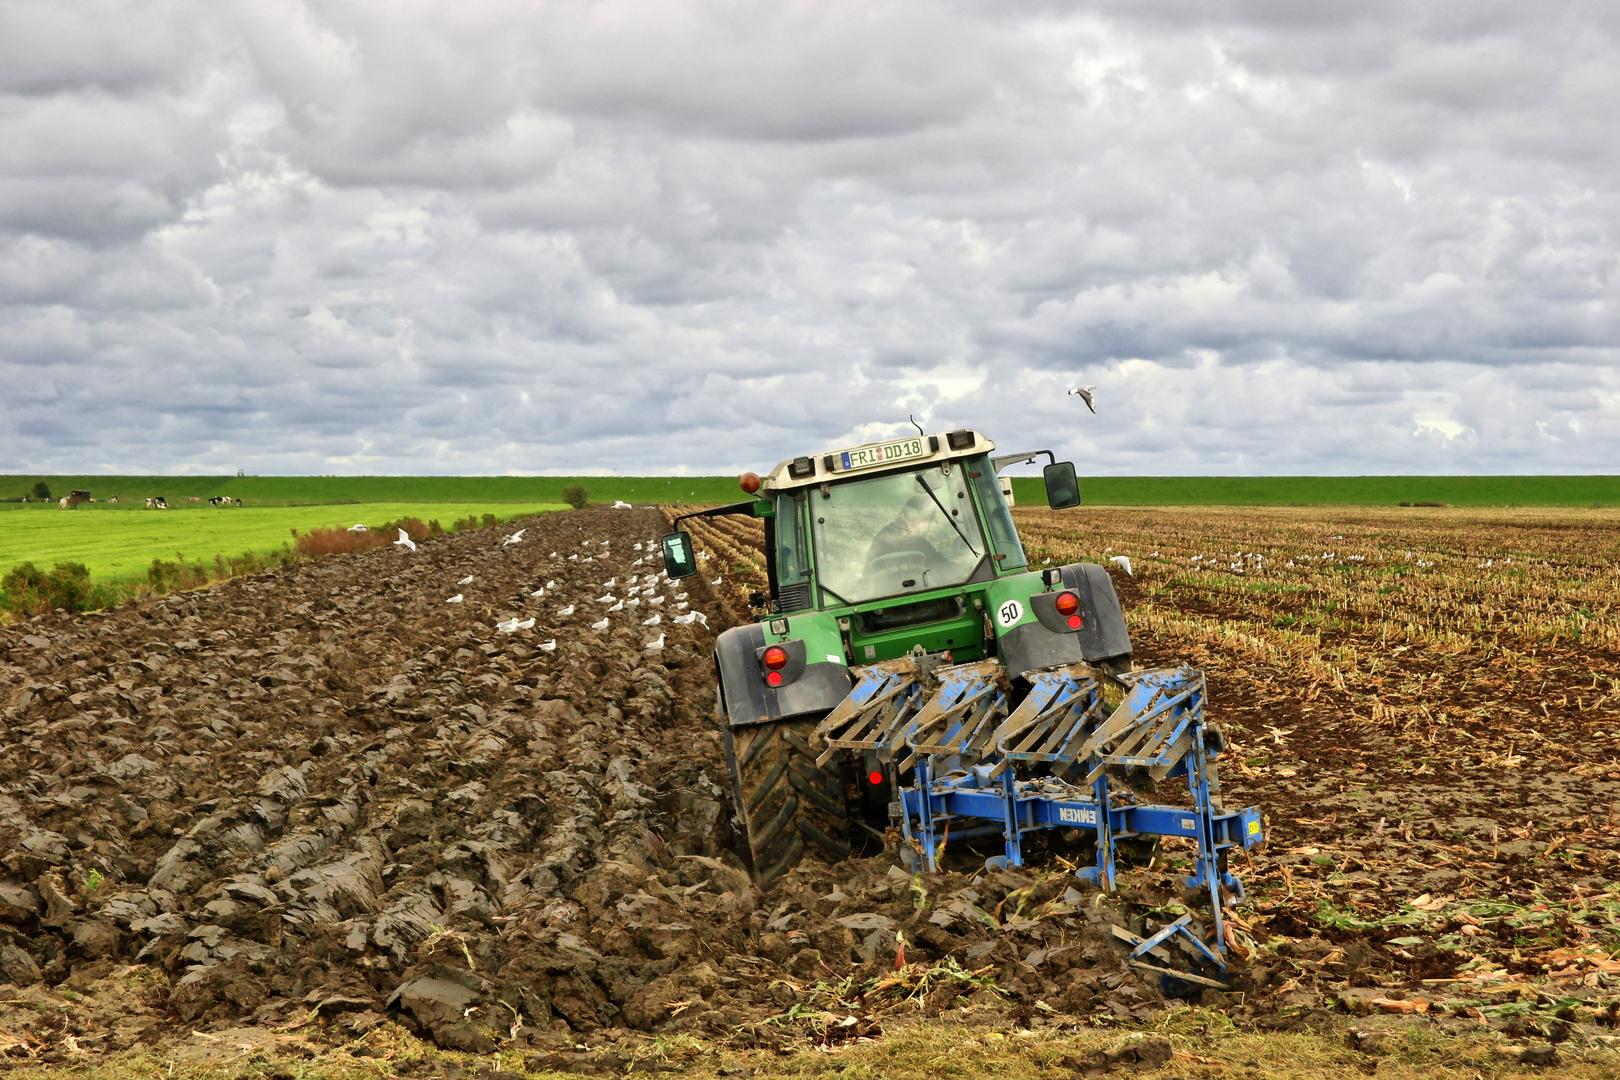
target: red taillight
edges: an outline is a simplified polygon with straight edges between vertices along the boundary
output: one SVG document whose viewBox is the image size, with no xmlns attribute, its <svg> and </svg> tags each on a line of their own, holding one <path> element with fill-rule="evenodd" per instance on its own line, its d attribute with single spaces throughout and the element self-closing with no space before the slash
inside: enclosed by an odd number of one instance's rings
<svg viewBox="0 0 1620 1080">
<path fill-rule="evenodd" d="M 765 667 L 774 673 L 788 664 L 788 655 L 785 649 L 780 646 L 771 646 L 764 651 L 762 659 Z"/>
<path fill-rule="evenodd" d="M 780 686 L 783 681 L 783 677 L 781 673 L 777 671 L 769 671 L 766 676 L 766 681 L 769 686 L 774 687 Z"/>
<path fill-rule="evenodd" d="M 1055 598 L 1054 605 L 1058 613 L 1065 616 L 1071 616 L 1078 613 L 1080 602 L 1077 595 L 1068 591 L 1060 592 Z"/>
<path fill-rule="evenodd" d="M 880 785 L 883 781 L 883 772 L 874 770 L 870 773 L 868 779 L 873 786 Z"/>
<path fill-rule="evenodd" d="M 1068 625 L 1070 629 L 1080 629 L 1082 625 L 1082 618 L 1078 615 L 1073 615 L 1068 618 Z"/>
</svg>

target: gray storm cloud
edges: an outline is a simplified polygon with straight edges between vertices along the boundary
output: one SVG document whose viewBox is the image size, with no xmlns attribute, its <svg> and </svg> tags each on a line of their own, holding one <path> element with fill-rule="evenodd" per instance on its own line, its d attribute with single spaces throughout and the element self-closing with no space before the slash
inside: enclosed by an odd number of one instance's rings
<svg viewBox="0 0 1620 1080">
<path fill-rule="evenodd" d="M 1591 4 L 830 3 L 110 2 L 67 5 L 12 0 L 0 21 L 0 471 L 511 472 L 731 470 L 901 429 L 909 412 L 934 426 L 972 424 L 1007 443 L 1053 445 L 1096 473 L 1589 472 L 1620 461 L 1620 130 L 1620 16 Z M 1064 393 L 1080 382 L 1100 386 L 1097 417 Z"/>
</svg>

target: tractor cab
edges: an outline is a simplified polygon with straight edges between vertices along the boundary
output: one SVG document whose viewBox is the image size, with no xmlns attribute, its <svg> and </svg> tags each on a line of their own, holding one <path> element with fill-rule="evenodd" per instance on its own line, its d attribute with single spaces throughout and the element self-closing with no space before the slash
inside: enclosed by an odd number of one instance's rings
<svg viewBox="0 0 1620 1080">
<path fill-rule="evenodd" d="M 758 598 L 759 620 L 812 612 L 836 612 L 843 664 L 892 659 L 921 649 L 963 660 L 976 659 L 994 651 L 983 586 L 1029 570 L 1012 518 L 999 469 L 1044 455 L 1052 460 L 1045 471 L 1049 505 L 1061 509 L 1081 502 L 1073 467 L 1047 451 L 995 456 L 995 444 L 975 430 L 962 430 L 868 444 L 783 461 L 763 477 L 745 473 L 740 484 L 754 499 L 685 516 L 747 515 L 763 519 L 769 595 Z M 665 565 L 671 577 L 687 576 L 697 568 L 689 535 L 680 531 L 664 538 Z"/>
</svg>

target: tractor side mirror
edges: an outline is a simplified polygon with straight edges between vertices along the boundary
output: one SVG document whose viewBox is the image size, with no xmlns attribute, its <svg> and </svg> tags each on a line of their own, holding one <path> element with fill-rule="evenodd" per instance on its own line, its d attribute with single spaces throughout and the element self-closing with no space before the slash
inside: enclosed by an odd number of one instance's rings
<svg viewBox="0 0 1620 1080">
<path fill-rule="evenodd" d="M 1080 505 L 1082 501 L 1073 464 L 1069 462 L 1057 462 L 1045 466 L 1043 473 L 1049 508 L 1060 509 Z"/>
<path fill-rule="evenodd" d="M 665 535 L 660 542 L 666 573 L 671 580 L 689 577 L 697 571 L 697 565 L 690 534 L 683 531 Z"/>
</svg>

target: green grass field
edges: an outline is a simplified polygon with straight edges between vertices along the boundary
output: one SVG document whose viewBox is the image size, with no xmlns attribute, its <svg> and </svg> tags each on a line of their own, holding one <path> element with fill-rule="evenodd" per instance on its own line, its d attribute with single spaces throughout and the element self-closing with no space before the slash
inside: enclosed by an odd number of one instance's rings
<svg viewBox="0 0 1620 1080">
<path fill-rule="evenodd" d="M 188 560 L 210 561 L 217 554 L 230 556 L 273 550 L 292 540 L 291 529 L 305 532 L 315 528 L 347 527 L 358 522 L 374 525 L 407 517 L 438 519 L 447 530 L 455 519 L 492 513 L 503 521 L 542 512 L 567 509 L 559 503 L 429 502 L 400 501 L 353 505 L 212 507 L 191 505 L 165 512 L 151 511 L 127 512 L 93 503 L 72 511 L 41 507 L 0 514 L 0 573 L 27 560 L 46 570 L 57 562 L 79 562 L 89 567 L 93 580 L 110 580 L 142 575 L 154 558 L 174 559 L 179 552 Z"/>
<path fill-rule="evenodd" d="M 142 506 L 146 497 L 163 495 L 172 506 L 189 497 L 205 499 L 219 494 L 242 499 L 245 504 L 268 505 L 351 502 L 477 503 L 561 503 L 563 487 L 578 483 L 587 488 L 591 501 L 610 503 L 618 499 L 638 503 L 714 503 L 742 499 L 735 477 L 403 477 L 67 476 L 34 476 L 0 475 L 0 499 L 13 499 L 27 493 L 42 479 L 58 499 L 74 488 L 88 490 L 100 503 L 117 494 L 124 505 Z"/>
<path fill-rule="evenodd" d="M 319 503 L 559 503 L 565 485 L 584 484 L 594 502 L 715 504 L 743 499 L 734 477 L 240 477 L 0 476 L 0 499 L 17 498 L 43 478 L 57 497 L 74 488 L 88 489 L 99 501 L 115 494 L 139 507 L 147 495 L 165 495 L 172 506 L 189 497 L 233 496 L 255 505 L 289 505 Z M 1620 476 L 1374 476 L 1370 477 L 1090 477 L 1080 481 L 1086 503 L 1098 505 L 1396 505 L 1402 502 L 1435 502 L 1468 507 L 1542 506 L 1591 507 L 1620 506 Z M 1045 501 L 1039 477 L 1015 478 L 1017 500 L 1025 505 Z M 20 505 L 0 502 L 0 509 Z"/>
<path fill-rule="evenodd" d="M 1363 477 L 1096 477 L 1080 479 L 1081 493 L 1087 504 L 1159 506 L 1192 505 L 1334 505 L 1393 506 L 1405 502 L 1438 502 L 1457 507 L 1561 507 L 1590 508 L 1620 506 L 1620 476 L 1371 476 Z M 1014 480 L 1015 497 L 1023 506 L 1044 503 L 1044 490 L 1038 476 Z"/>
</svg>

